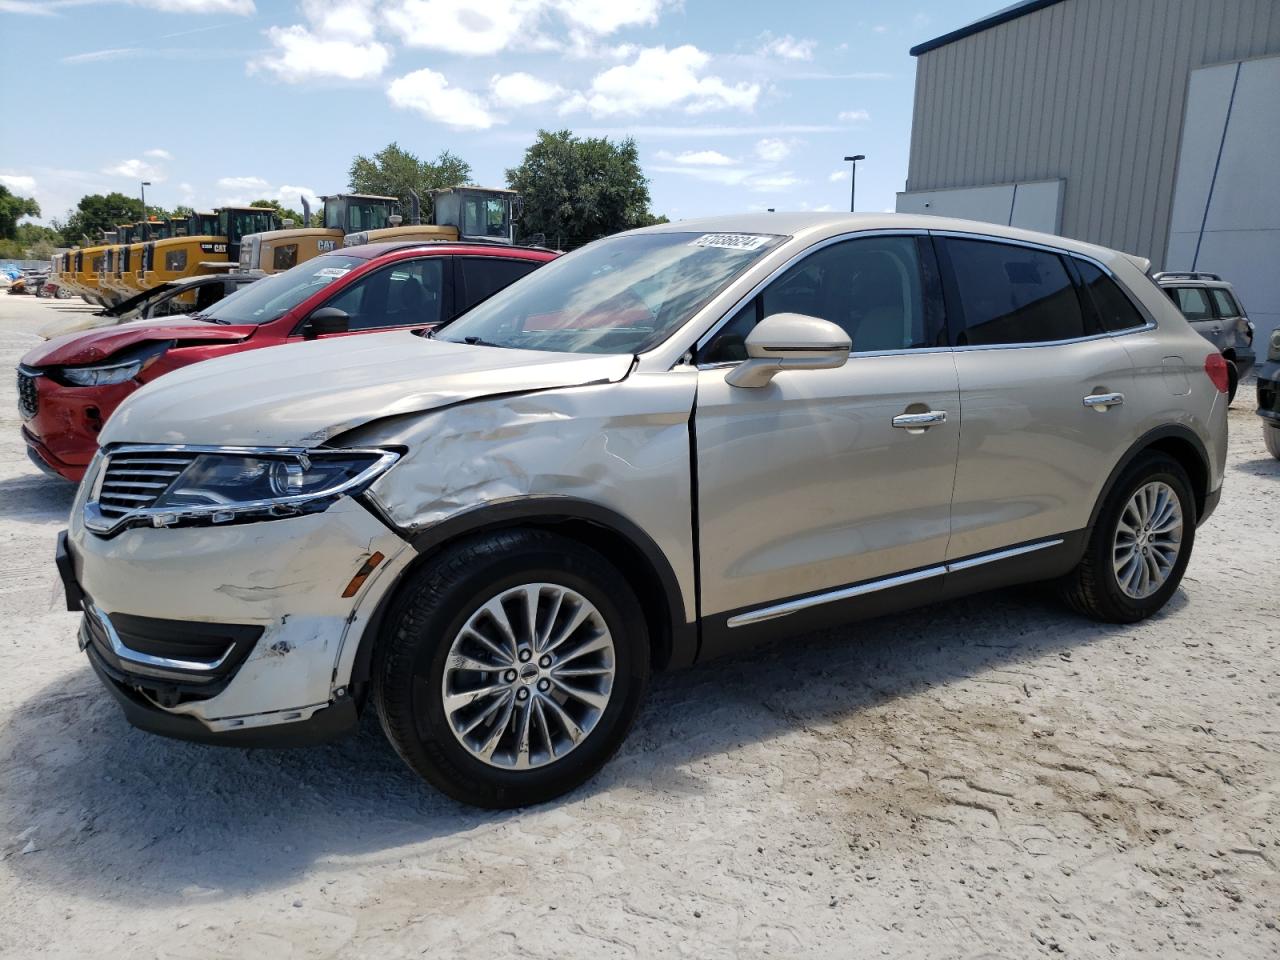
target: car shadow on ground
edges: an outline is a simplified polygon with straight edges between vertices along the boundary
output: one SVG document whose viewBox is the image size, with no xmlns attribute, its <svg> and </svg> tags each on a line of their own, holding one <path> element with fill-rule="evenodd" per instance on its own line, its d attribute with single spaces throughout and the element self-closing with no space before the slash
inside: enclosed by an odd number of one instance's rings
<svg viewBox="0 0 1280 960">
<path fill-rule="evenodd" d="M 320 862 L 327 877 L 401 858 L 404 846 L 521 818 L 522 813 L 477 811 L 450 801 L 410 774 L 387 743 L 368 709 L 358 735 L 328 746 L 282 751 L 228 749 L 166 740 L 131 729 L 87 666 L 31 695 L 0 735 L 0 859 L 26 881 L 138 906 L 171 904 L 193 897 L 223 898 L 289 885 Z M 859 710 L 1047 656 L 1070 657 L 1070 649 L 1122 635 L 1126 628 L 1101 625 L 1070 615 L 1038 589 L 1001 591 L 788 640 L 781 646 L 655 678 L 639 721 L 620 753 L 593 781 L 557 802 L 561 805 L 588 804 L 614 790 L 690 794 L 711 788 L 687 768 L 701 759 L 849 718 Z M 1159 616 L 1170 616 L 1189 602 L 1181 591 Z"/>
<path fill-rule="evenodd" d="M 0 479 L 0 518 L 20 520 L 28 522 L 65 522 L 77 490 L 76 484 L 40 473 L 32 467 L 30 471 L 17 476 Z"/>
</svg>

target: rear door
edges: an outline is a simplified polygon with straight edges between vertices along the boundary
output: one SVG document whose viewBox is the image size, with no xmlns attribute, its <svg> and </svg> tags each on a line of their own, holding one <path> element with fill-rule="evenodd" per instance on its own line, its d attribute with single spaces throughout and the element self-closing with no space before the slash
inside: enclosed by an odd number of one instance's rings
<svg viewBox="0 0 1280 960">
<path fill-rule="evenodd" d="M 1137 412 L 1123 406 L 1133 383 L 1132 363 L 1122 345 L 1105 328 L 1087 290 L 1077 286 L 1072 259 L 1050 249 L 958 235 L 937 235 L 951 338 L 954 347 L 964 425 L 960 436 L 948 561 L 1017 546 L 1031 545 L 1085 528 L 1100 488 L 1133 439 Z"/>
</svg>

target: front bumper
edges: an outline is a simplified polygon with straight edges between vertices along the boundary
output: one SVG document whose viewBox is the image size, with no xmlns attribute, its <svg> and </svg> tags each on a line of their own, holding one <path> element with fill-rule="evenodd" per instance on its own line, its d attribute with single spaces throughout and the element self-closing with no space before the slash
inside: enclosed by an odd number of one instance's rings
<svg viewBox="0 0 1280 960">
<path fill-rule="evenodd" d="M 1280 427 L 1280 361 L 1268 361 L 1257 368 L 1257 414 L 1265 420 Z"/>
<path fill-rule="evenodd" d="M 99 433 L 107 419 L 127 397 L 141 386 L 135 379 L 123 383 L 90 387 L 82 387 L 59 384 L 47 375 L 40 373 L 31 378 L 35 390 L 34 411 L 24 411 L 22 435 L 32 459 L 37 457 L 54 472 L 68 480 L 79 482 L 97 450 Z"/>
<path fill-rule="evenodd" d="M 375 606 L 413 552 L 403 540 L 357 502 L 345 497 L 321 513 L 229 526 L 126 529 L 108 539 L 89 533 L 80 520 L 80 503 L 73 509 L 71 529 L 60 542 L 58 565 L 70 608 L 85 610 L 79 644 L 135 726 L 165 735 L 208 742 L 251 743 L 318 742 L 351 729 L 355 710 L 349 680 L 356 650 Z M 341 595 L 374 552 L 386 557 L 351 598 Z"/>
</svg>

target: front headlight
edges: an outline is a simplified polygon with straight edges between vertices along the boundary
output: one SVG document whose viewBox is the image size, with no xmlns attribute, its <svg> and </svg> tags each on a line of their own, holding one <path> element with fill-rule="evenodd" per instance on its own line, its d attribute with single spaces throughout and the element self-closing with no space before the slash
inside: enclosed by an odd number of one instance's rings
<svg viewBox="0 0 1280 960">
<path fill-rule="evenodd" d="M 339 492 L 389 456 L 393 462 L 397 455 L 379 451 L 352 453 L 344 452 L 312 451 L 293 454 L 256 454 L 206 453 L 199 455 L 155 502 L 155 508 L 184 510 L 194 507 L 225 507 L 240 508 L 250 505 L 271 506 L 324 497 Z"/>
<path fill-rule="evenodd" d="M 170 447 L 122 445 L 105 450 L 84 507 L 84 524 L 94 532 L 108 536 L 128 526 L 145 525 L 157 527 L 201 525 L 281 518 L 323 511 L 341 497 L 357 495 L 399 459 L 399 452 L 377 449 L 328 450 Z M 149 500 L 145 487 L 163 488 Z"/>
<path fill-rule="evenodd" d="M 64 367 L 59 370 L 57 378 L 78 386 L 92 386 L 118 384 L 133 378 L 157 359 L 172 345 L 173 341 L 153 341 L 120 353 L 107 363 L 78 367 Z"/>
</svg>

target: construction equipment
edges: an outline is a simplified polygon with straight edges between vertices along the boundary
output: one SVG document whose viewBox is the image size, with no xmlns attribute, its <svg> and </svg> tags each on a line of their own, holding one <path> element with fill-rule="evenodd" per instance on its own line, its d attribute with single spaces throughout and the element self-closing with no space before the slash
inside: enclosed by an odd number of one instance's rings
<svg viewBox="0 0 1280 960">
<path fill-rule="evenodd" d="M 353 232 L 382 229 L 398 221 L 398 201 L 395 197 L 363 194 L 341 194 L 323 197 L 323 226 L 311 227 L 311 209 L 306 197 L 302 198 L 303 224 L 295 225 L 285 221 L 282 229 L 242 237 L 239 260 L 240 271 L 258 274 L 270 274 L 284 270 L 341 246 L 346 235 Z"/>
<path fill-rule="evenodd" d="M 523 205 L 519 194 L 513 190 L 472 186 L 458 186 L 430 191 L 433 202 L 432 224 L 421 223 L 419 196 L 411 191 L 412 219 L 408 225 L 394 224 L 384 229 L 368 229 L 346 233 L 343 241 L 344 246 L 399 240 L 447 241 L 454 242 L 514 244 L 514 224 L 519 218 Z"/>
<path fill-rule="evenodd" d="M 241 245 L 244 237 L 278 229 L 280 222 L 277 212 L 270 207 L 222 207 L 212 213 L 194 213 L 188 219 L 182 234 L 169 236 L 143 244 L 138 271 L 139 292 L 159 284 L 186 277 L 235 270 L 239 266 Z"/>
</svg>

